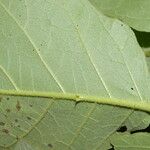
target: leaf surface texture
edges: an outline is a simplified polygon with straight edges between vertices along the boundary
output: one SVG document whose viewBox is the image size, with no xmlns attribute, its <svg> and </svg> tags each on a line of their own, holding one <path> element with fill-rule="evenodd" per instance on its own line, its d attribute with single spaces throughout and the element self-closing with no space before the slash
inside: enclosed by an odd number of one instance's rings
<svg viewBox="0 0 150 150">
<path fill-rule="evenodd" d="M 98 11 L 86 0 L 27 0 L 23 1 L 15 0 L 11 1 L 7 0 L 0 0 L 0 90 L 12 91 L 51 92 L 68 94 L 69 93 L 108 98 L 111 100 L 116 99 L 137 102 L 142 102 L 147 103 L 150 96 L 148 88 L 148 78 L 149 76 L 144 55 L 136 40 L 135 36 L 128 26 L 117 20 L 108 18 Z M 123 123 L 131 130 L 135 128 L 142 128 L 148 125 L 149 115 L 143 112 L 139 112 L 128 109 L 112 106 L 102 105 L 95 103 L 67 101 L 64 99 L 57 101 L 52 98 L 42 98 L 23 96 L 13 96 L 1 95 L 0 100 L 0 143 L 1 149 L 6 149 L 17 150 L 21 149 L 38 150 L 49 150 L 50 148 L 60 150 L 65 149 L 79 150 L 106 149 L 110 147 L 110 138 Z M 138 119 L 138 124 L 132 123 Z"/>
</svg>

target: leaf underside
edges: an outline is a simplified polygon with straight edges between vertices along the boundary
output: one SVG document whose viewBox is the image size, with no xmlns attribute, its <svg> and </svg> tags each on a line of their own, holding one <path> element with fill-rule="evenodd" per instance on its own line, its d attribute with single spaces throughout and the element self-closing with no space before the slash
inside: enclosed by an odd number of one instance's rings
<svg viewBox="0 0 150 150">
<path fill-rule="evenodd" d="M 62 150 L 69 149 L 76 150 L 78 149 L 83 150 L 100 149 L 105 150 L 110 148 L 110 144 L 118 129 L 124 124 L 127 128 L 127 132 L 147 127 L 149 123 L 149 115 L 141 111 L 113 106 L 103 105 L 95 103 L 67 101 L 64 99 L 57 101 L 53 98 L 48 98 L 24 96 L 19 96 L 2 94 L 3 90 L 10 92 L 14 90 L 19 93 L 19 91 L 44 92 L 53 92 L 66 94 L 70 93 L 77 94 L 79 93 L 88 96 L 102 97 L 108 99 L 113 102 L 113 99 L 131 101 L 134 103 L 140 102 L 149 103 L 149 75 L 144 55 L 136 40 L 135 36 L 129 27 L 116 19 L 111 19 L 105 16 L 101 13 L 86 0 L 27 0 L 23 1 L 17 0 L 0 0 L 0 149 L 17 150 L 23 149 L 32 150 L 47 150 L 51 149 Z"/>
<path fill-rule="evenodd" d="M 150 1 L 148 0 L 113 0 L 89 0 L 97 9 L 101 11 L 105 14 L 109 16 L 117 18 L 121 20 L 126 23 L 133 28 L 138 30 L 141 31 L 150 32 L 150 10 L 149 12 L 150 6 Z"/>
</svg>

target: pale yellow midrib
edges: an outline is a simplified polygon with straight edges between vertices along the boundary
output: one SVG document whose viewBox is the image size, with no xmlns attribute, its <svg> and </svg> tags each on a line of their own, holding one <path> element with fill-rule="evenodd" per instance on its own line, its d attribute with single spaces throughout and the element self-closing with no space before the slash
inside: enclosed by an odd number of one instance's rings
<svg viewBox="0 0 150 150">
<path fill-rule="evenodd" d="M 13 90 L 0 90 L 0 94 L 2 98 L 3 94 L 5 96 L 14 96 L 19 97 L 17 96 L 24 97 L 28 97 L 45 98 L 54 99 L 55 101 L 62 100 L 66 100 L 78 102 L 89 102 L 108 105 L 116 106 L 121 107 L 137 110 L 145 111 L 146 112 L 150 112 L 150 102 L 144 101 L 125 99 L 108 98 L 100 97 L 92 95 L 79 94 L 69 93 L 54 92 L 50 92 L 32 91 L 25 91 L 21 90 L 17 91 Z"/>
</svg>

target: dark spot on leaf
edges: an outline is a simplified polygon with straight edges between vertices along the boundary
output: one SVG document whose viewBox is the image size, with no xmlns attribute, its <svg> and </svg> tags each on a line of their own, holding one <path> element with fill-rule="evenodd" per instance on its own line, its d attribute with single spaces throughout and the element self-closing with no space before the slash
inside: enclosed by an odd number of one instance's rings
<svg viewBox="0 0 150 150">
<path fill-rule="evenodd" d="M 131 90 L 134 90 L 133 86 L 132 88 L 131 86 Z"/>
<path fill-rule="evenodd" d="M 123 132 L 127 131 L 127 127 L 125 126 L 120 127 L 117 131 L 118 132 Z"/>
<path fill-rule="evenodd" d="M 43 46 L 42 42 L 40 45 Z"/>
<path fill-rule="evenodd" d="M 75 98 L 76 98 L 76 102 L 81 102 L 81 97 L 78 95 L 76 95 Z"/>
<path fill-rule="evenodd" d="M 135 130 L 130 132 L 132 134 L 141 132 L 145 132 L 150 133 L 150 124 L 147 128 L 139 130 Z"/>
<path fill-rule="evenodd" d="M 4 115 L 7 119 L 8 116 L 5 114 Z"/>
<path fill-rule="evenodd" d="M 16 126 L 19 128 L 20 128 L 20 125 Z"/>
<path fill-rule="evenodd" d="M 19 140 L 19 137 L 17 135 L 16 140 Z"/>
<path fill-rule="evenodd" d="M 35 49 L 32 50 L 35 51 Z"/>
<path fill-rule="evenodd" d="M 120 25 L 123 26 L 123 24 Z"/>
<path fill-rule="evenodd" d="M 53 145 L 49 143 L 48 146 L 48 147 L 53 148 Z"/>
<path fill-rule="evenodd" d="M 13 124 L 11 122 L 10 126 L 13 127 Z"/>
<path fill-rule="evenodd" d="M 6 124 L 4 122 L 0 122 L 0 126 L 4 126 Z"/>
<path fill-rule="evenodd" d="M 5 98 L 8 100 L 9 100 L 9 97 Z"/>
<path fill-rule="evenodd" d="M 7 129 L 2 129 L 2 133 L 3 132 L 7 134 L 9 133 L 9 130 Z"/>
<path fill-rule="evenodd" d="M 8 113 L 12 111 L 10 109 L 6 109 L 7 114 Z"/>
<path fill-rule="evenodd" d="M 80 25 L 77 24 L 76 26 L 78 27 Z"/>
<path fill-rule="evenodd" d="M 31 104 L 28 105 L 31 107 L 33 107 L 33 105 Z"/>
<path fill-rule="evenodd" d="M 18 122 L 18 119 L 15 119 L 15 122 Z"/>
<path fill-rule="evenodd" d="M 76 95 L 76 99 L 79 99 L 81 97 L 78 95 Z"/>
<path fill-rule="evenodd" d="M 20 103 L 21 102 L 17 101 L 16 108 L 19 112 L 21 108 L 21 107 Z"/>
<path fill-rule="evenodd" d="M 31 120 L 31 117 L 27 116 L 27 119 L 30 120 Z"/>
</svg>

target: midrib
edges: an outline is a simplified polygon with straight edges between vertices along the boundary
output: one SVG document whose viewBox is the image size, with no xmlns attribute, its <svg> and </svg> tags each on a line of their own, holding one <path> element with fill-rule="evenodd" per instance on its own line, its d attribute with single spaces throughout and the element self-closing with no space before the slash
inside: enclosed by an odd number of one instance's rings
<svg viewBox="0 0 150 150">
<path fill-rule="evenodd" d="M 29 97 L 46 98 L 50 98 L 56 101 L 59 100 L 68 100 L 78 102 L 92 102 L 100 104 L 110 105 L 115 106 L 127 108 L 131 109 L 144 111 L 146 112 L 150 112 L 150 102 L 136 100 L 128 99 L 123 99 L 107 98 L 95 96 L 82 94 L 67 93 L 51 92 L 33 91 L 27 91 L 21 90 L 17 91 L 13 90 L 0 90 L 0 93 L 1 97 L 4 96 L 12 96 Z"/>
</svg>

